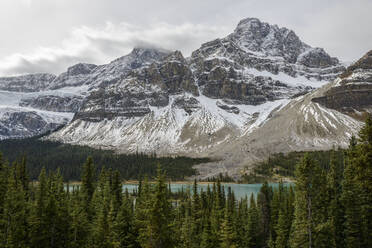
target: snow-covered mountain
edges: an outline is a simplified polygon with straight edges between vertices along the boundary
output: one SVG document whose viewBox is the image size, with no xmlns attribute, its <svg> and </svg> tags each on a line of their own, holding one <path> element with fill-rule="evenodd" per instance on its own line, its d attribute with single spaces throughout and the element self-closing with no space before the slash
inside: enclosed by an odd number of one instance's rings
<svg viewBox="0 0 372 248">
<path fill-rule="evenodd" d="M 212 156 L 223 160 L 200 168 L 204 176 L 226 170 L 237 174 L 242 167 L 256 160 L 264 158 L 271 152 L 282 152 L 299 149 L 325 149 L 335 145 L 344 145 L 351 134 L 361 126 L 359 121 L 341 112 L 330 103 L 335 99 L 332 89 L 340 85 L 344 87 L 362 74 L 369 80 L 369 67 L 360 73 L 358 66 L 351 74 L 337 59 L 330 56 L 321 48 L 314 48 L 302 42 L 293 31 L 263 22 L 255 18 L 247 18 L 240 22 L 234 32 L 226 37 L 207 42 L 186 58 L 178 51 L 167 51 L 150 48 L 135 48 L 131 53 L 105 65 L 77 64 L 58 76 L 51 76 L 48 82 L 40 81 L 37 93 L 29 82 L 15 88 L 9 87 L 9 80 L 20 82 L 18 78 L 0 79 L 1 119 L 0 138 L 28 136 L 53 128 L 55 124 L 69 123 L 64 127 L 46 138 L 74 144 L 80 144 L 126 152 L 142 151 L 163 154 L 185 154 L 191 156 Z M 39 119 L 30 112 L 38 116 L 46 123 L 30 124 L 30 121 L 16 121 Z M 372 100 L 363 93 L 353 93 L 368 103 Z M 19 113 L 27 118 L 9 117 L 10 113 Z M 331 84 L 326 83 L 333 80 L 342 73 L 342 77 Z M 5 95 L 14 100 L 7 102 Z M 45 118 L 46 113 L 55 118 Z M 31 131 L 21 133 L 26 129 Z"/>
<path fill-rule="evenodd" d="M 148 65 L 157 60 L 165 56 L 168 52 L 154 49 L 146 49 L 136 48 L 129 54 L 115 60 L 108 64 L 99 66 L 90 64 L 77 64 L 68 68 L 67 71 L 58 76 L 43 73 L 26 75 L 13 77 L 6 77 L 0 78 L 0 139 L 13 138 L 20 138 L 38 135 L 57 128 L 68 123 L 72 120 L 75 113 L 79 111 L 84 99 L 89 95 L 91 91 L 104 85 L 113 84 L 118 80 L 128 74 L 131 70 Z"/>
<path fill-rule="evenodd" d="M 241 136 L 237 139 L 211 152 L 209 156 L 221 158 L 220 162 L 205 164 L 197 167 L 203 176 L 215 175 L 221 172 L 228 172 L 232 174 L 239 174 L 244 170 L 250 169 L 252 164 L 265 158 L 274 153 L 309 150 L 328 150 L 333 148 L 348 146 L 351 135 L 357 135 L 366 116 L 372 114 L 372 50 L 351 66 L 335 80 L 307 94 L 290 100 L 287 105 L 278 111 L 273 111 L 268 119 L 258 128 Z"/>
<path fill-rule="evenodd" d="M 136 151 L 151 152 L 155 151 L 162 154 L 177 153 L 196 155 L 208 154 L 215 148 L 232 141 L 257 128 L 269 118 L 272 111 L 284 107 L 294 96 L 304 94 L 325 84 L 329 79 L 333 79 L 345 69 L 336 58 L 332 58 L 320 48 L 313 48 L 301 41 L 293 31 L 264 23 L 253 17 L 241 21 L 233 33 L 224 38 L 205 43 L 188 58 L 184 58 L 180 51 L 172 52 L 150 64 L 132 70 L 115 83 L 101 85 L 86 98 L 80 110 L 75 116 L 73 122 L 50 136 L 50 138 L 70 143 L 117 149 L 122 152 L 131 152 Z"/>
</svg>

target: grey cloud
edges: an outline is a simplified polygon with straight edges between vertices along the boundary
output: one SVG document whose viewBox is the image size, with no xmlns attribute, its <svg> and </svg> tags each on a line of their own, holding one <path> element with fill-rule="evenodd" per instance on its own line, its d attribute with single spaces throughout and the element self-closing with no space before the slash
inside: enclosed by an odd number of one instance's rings
<svg viewBox="0 0 372 248">
<path fill-rule="evenodd" d="M 23 58 L 18 59 L 18 60 L 17 64 L 9 68 L 3 72 L 3 74 L 8 75 L 15 75 L 31 73 L 43 72 L 48 73 L 52 73 L 57 71 L 61 71 L 65 69 L 65 65 L 74 62 L 77 58 L 72 57 L 68 56 L 61 56 L 52 60 L 46 59 L 30 60 Z"/>
<path fill-rule="evenodd" d="M 39 48 L 30 53 L 19 54 L 15 54 L 0 61 L 0 75 L 11 75 L 40 72 L 60 73 L 75 63 L 84 62 L 99 64 L 107 63 L 112 60 L 128 53 L 135 47 L 154 47 L 169 50 L 181 50 L 185 55 L 189 55 L 191 51 L 199 47 L 202 42 L 214 38 L 221 29 L 209 26 L 186 24 L 176 26 L 163 23 L 155 24 L 145 28 L 141 28 L 125 23 L 116 25 L 108 22 L 104 28 L 93 28 L 85 26 L 74 29 L 68 38 L 63 41 L 61 47 L 45 47 Z"/>
<path fill-rule="evenodd" d="M 257 17 L 265 21 L 287 27 L 294 30 L 302 40 L 311 45 L 325 48 L 332 55 L 348 61 L 357 59 L 371 48 L 372 30 L 369 26 L 372 21 L 371 8 L 372 10 L 372 0 L 317 0 L 309 1 L 287 0 L 191 0 L 185 1 L 163 0 L 152 1 L 146 0 L 52 0 L 0 0 L 0 32 L 2 36 L 0 50 L 0 75 L 6 75 L 45 70 L 56 73 L 63 71 L 68 66 L 76 62 L 105 63 L 129 52 L 134 46 L 143 44 L 161 47 L 171 50 L 180 50 L 187 55 L 202 43 L 226 35 L 233 30 L 240 19 L 247 17 Z M 107 27 L 106 22 L 112 23 Z"/>
</svg>

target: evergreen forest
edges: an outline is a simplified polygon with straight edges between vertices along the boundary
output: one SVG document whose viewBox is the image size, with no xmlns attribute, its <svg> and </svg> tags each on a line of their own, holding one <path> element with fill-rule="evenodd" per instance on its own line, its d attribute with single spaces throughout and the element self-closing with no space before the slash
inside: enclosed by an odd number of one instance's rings
<svg viewBox="0 0 372 248">
<path fill-rule="evenodd" d="M 149 182 L 149 178 L 145 176 L 139 183 L 138 191 L 134 193 L 122 190 L 122 182 L 123 176 L 119 170 L 101 167 L 99 174 L 92 156 L 87 158 L 81 170 L 81 186 L 75 188 L 66 187 L 63 176 L 58 168 L 54 171 L 42 168 L 37 182 L 31 182 L 29 173 L 32 169 L 25 159 L 10 164 L 0 159 L 0 247 L 8 248 L 55 247 L 100 247 L 185 248 L 197 247 L 208 248 L 268 247 L 273 248 L 324 248 L 328 247 L 367 248 L 372 246 L 372 120 L 368 118 L 357 139 L 352 137 L 349 147 L 344 151 L 343 162 L 339 163 L 337 153 L 331 151 L 331 158 L 328 165 L 324 166 L 315 158 L 306 153 L 296 164 L 294 174 L 295 182 L 294 186 L 273 188 L 264 182 L 257 196 L 252 195 L 238 200 L 230 188 L 224 188 L 219 180 L 205 191 L 198 192 L 196 180 L 192 189 L 181 194 L 173 194 L 168 187 L 169 177 L 159 164 L 156 171 L 155 182 Z"/>
</svg>

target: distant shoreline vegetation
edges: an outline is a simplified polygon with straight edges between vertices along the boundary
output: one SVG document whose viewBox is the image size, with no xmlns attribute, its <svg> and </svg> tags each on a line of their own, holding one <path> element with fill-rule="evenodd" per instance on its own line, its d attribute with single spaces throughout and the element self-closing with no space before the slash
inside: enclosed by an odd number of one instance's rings
<svg viewBox="0 0 372 248">
<path fill-rule="evenodd" d="M 97 172 L 103 168 L 117 170 L 120 172 L 124 181 L 138 181 L 145 175 L 149 176 L 151 181 L 156 176 L 156 167 L 157 163 L 161 164 L 163 169 L 171 181 L 177 183 L 187 182 L 190 177 L 197 175 L 197 170 L 192 166 L 202 163 L 212 162 L 211 158 L 192 158 L 183 156 L 167 157 L 158 157 L 155 153 L 151 154 L 138 153 L 128 154 L 117 154 L 111 150 L 96 149 L 87 146 L 83 146 L 66 144 L 54 141 L 40 140 L 40 136 L 23 139 L 9 139 L 0 141 L 0 151 L 8 162 L 13 163 L 23 157 L 26 158 L 29 169 L 29 175 L 31 180 L 36 180 L 42 168 L 45 167 L 47 172 L 55 171 L 59 168 L 64 180 L 72 182 L 79 182 L 81 171 L 81 164 L 83 164 L 89 155 L 95 160 Z M 272 154 L 269 158 L 253 165 L 253 169 L 248 172 L 243 173 L 240 179 L 233 178 L 226 173 L 221 173 L 213 177 L 209 177 L 200 181 L 200 183 L 215 182 L 250 184 L 267 182 L 294 182 L 294 178 L 295 166 L 307 152 L 314 159 L 318 161 L 322 168 L 327 169 L 333 152 L 337 164 L 343 163 L 345 150 L 339 149 L 337 150 L 303 152 L 305 151 Z"/>
<path fill-rule="evenodd" d="M 169 179 L 181 181 L 189 177 L 196 175 L 197 171 L 193 167 L 194 165 L 212 161 L 208 158 L 192 158 L 183 156 L 167 157 L 158 157 L 155 153 L 151 154 L 138 153 L 130 154 L 117 154 L 113 151 L 109 150 L 96 149 L 86 146 L 71 145 L 53 141 L 41 140 L 37 137 L 22 139 L 10 139 L 0 141 L 0 151 L 5 159 L 12 164 L 20 159 L 24 157 L 27 161 L 29 175 L 31 180 L 37 180 L 43 166 L 48 173 L 59 169 L 61 174 L 66 181 L 79 181 L 81 173 L 81 165 L 85 162 L 87 157 L 92 157 L 96 165 L 97 173 L 103 168 L 107 169 L 118 170 L 124 180 L 138 180 L 146 174 L 150 179 L 156 177 L 156 165 L 161 164 Z"/>
<path fill-rule="evenodd" d="M 253 165 L 253 169 L 248 172 L 248 168 L 245 168 L 247 172 L 243 173 L 240 183 L 261 183 L 266 181 L 273 182 L 277 182 L 282 181 L 287 182 L 291 182 L 295 181 L 295 172 L 296 166 L 301 160 L 305 154 L 308 154 L 310 158 L 316 160 L 319 164 L 322 169 L 329 170 L 329 165 L 332 158 L 337 165 L 338 166 L 342 166 L 344 162 L 345 152 L 347 150 L 341 149 L 336 150 L 318 151 L 298 151 L 290 152 L 286 154 L 282 153 L 273 154 L 267 159 L 263 161 L 257 163 Z"/>
</svg>

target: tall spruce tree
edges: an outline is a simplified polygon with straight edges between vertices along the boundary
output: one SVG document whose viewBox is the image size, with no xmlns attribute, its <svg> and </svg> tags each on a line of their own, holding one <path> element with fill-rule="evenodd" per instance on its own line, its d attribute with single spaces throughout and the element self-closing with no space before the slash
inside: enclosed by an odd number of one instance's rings
<svg viewBox="0 0 372 248">
<path fill-rule="evenodd" d="M 223 248 L 236 248 L 237 246 L 237 235 L 234 224 L 233 213 L 234 209 L 229 209 L 229 201 L 227 201 L 224 213 L 224 218 L 221 224 L 221 232 L 220 236 L 221 240 L 221 244 L 220 247 Z"/>
<path fill-rule="evenodd" d="M 1 246 L 5 246 L 5 240 L 6 234 L 5 229 L 7 221 L 4 215 L 4 209 L 6 202 L 5 200 L 8 189 L 9 172 L 9 168 L 7 164 L 5 162 L 2 157 L 2 155 L 0 152 L 0 244 Z"/>
<path fill-rule="evenodd" d="M 200 197 L 198 192 L 198 188 L 196 180 L 194 180 L 193 188 L 192 203 L 192 208 L 191 212 L 192 220 L 191 226 L 192 244 L 193 245 L 189 248 L 194 247 L 196 248 L 200 246 L 202 230 L 203 225 L 202 224 L 202 217 L 201 202 Z"/>
<path fill-rule="evenodd" d="M 331 236 L 331 227 L 328 221 L 327 204 L 329 202 L 327 197 L 326 182 L 325 174 L 317 163 L 306 153 L 301 162 L 297 165 L 296 172 L 296 183 L 295 206 L 295 217 L 292 230 L 290 243 L 291 247 L 334 247 L 334 240 L 329 238 Z"/>
<path fill-rule="evenodd" d="M 291 204 L 288 192 L 286 189 L 285 194 L 286 192 L 283 202 L 281 202 L 279 212 L 277 224 L 275 227 L 276 231 L 276 235 L 275 246 L 277 248 L 285 248 L 289 247 L 288 241 L 289 239 L 290 230 L 292 222 L 291 210 L 289 205 Z"/>
<path fill-rule="evenodd" d="M 200 247 L 203 248 L 213 248 L 215 247 L 214 244 L 215 243 L 213 239 L 212 238 L 212 232 L 210 220 L 206 218 L 204 221 L 202 237 L 201 238 L 201 243 Z"/>
<path fill-rule="evenodd" d="M 260 246 L 262 241 L 260 236 L 261 232 L 260 217 L 259 212 L 257 208 L 256 202 L 254 197 L 252 193 L 250 198 L 249 211 L 248 209 L 247 238 L 247 247 L 249 248 L 253 248 L 258 247 Z"/>
<path fill-rule="evenodd" d="M 139 248 L 140 246 L 136 239 L 138 234 L 134 224 L 134 207 L 131 200 L 128 196 L 124 196 L 123 200 L 113 224 L 114 247 L 125 248 Z"/>
<path fill-rule="evenodd" d="M 372 122 L 371 117 L 367 118 L 365 126 L 360 130 L 358 144 L 355 139 L 355 138 L 351 140 L 349 148 L 347 152 L 346 165 L 344 175 L 342 199 L 345 210 L 345 236 L 346 247 L 350 248 L 359 247 L 372 247 L 372 163 Z"/>
<path fill-rule="evenodd" d="M 342 189 L 343 171 L 342 164 L 338 164 L 336 161 L 335 152 L 332 150 L 329 167 L 329 171 L 327 177 L 327 184 L 329 200 L 329 204 L 328 211 L 329 219 L 332 231 L 332 237 L 331 238 L 335 240 L 335 247 L 344 247 L 344 226 L 343 228 L 344 220 L 344 209 L 341 200 Z"/>
<path fill-rule="evenodd" d="M 272 188 L 268 185 L 267 181 L 265 181 L 261 188 L 257 198 L 257 204 L 261 212 L 262 228 L 263 243 L 263 247 L 266 247 L 270 237 L 271 221 L 271 207 L 272 193 L 273 195 Z"/>
<path fill-rule="evenodd" d="M 87 212 L 89 220 L 90 218 L 91 220 L 91 215 L 90 204 L 91 200 L 92 200 L 95 189 L 95 168 L 94 166 L 92 157 L 88 157 L 87 160 L 83 166 L 82 174 L 81 179 L 82 182 L 81 187 L 82 194 L 84 201 L 85 209 Z"/>
<path fill-rule="evenodd" d="M 141 243 L 142 247 L 149 248 L 166 248 L 174 246 L 173 240 L 172 223 L 172 207 L 170 202 L 168 198 L 168 194 L 167 185 L 165 182 L 165 177 L 159 165 L 157 174 L 156 182 L 153 195 L 151 193 L 151 204 L 149 210 L 147 214 L 147 219 L 148 219 L 146 228 L 142 231 L 142 235 L 144 238 Z"/>
<path fill-rule="evenodd" d="M 27 199 L 28 192 L 26 192 L 22 181 L 18 178 L 17 168 L 13 165 L 8 182 L 7 189 L 4 200 L 3 213 L 1 222 L 3 223 L 3 238 L 2 242 L 6 248 L 17 248 L 15 247 L 25 248 L 29 246 L 29 239 L 28 226 L 29 228 L 28 217 L 29 207 Z"/>
</svg>

